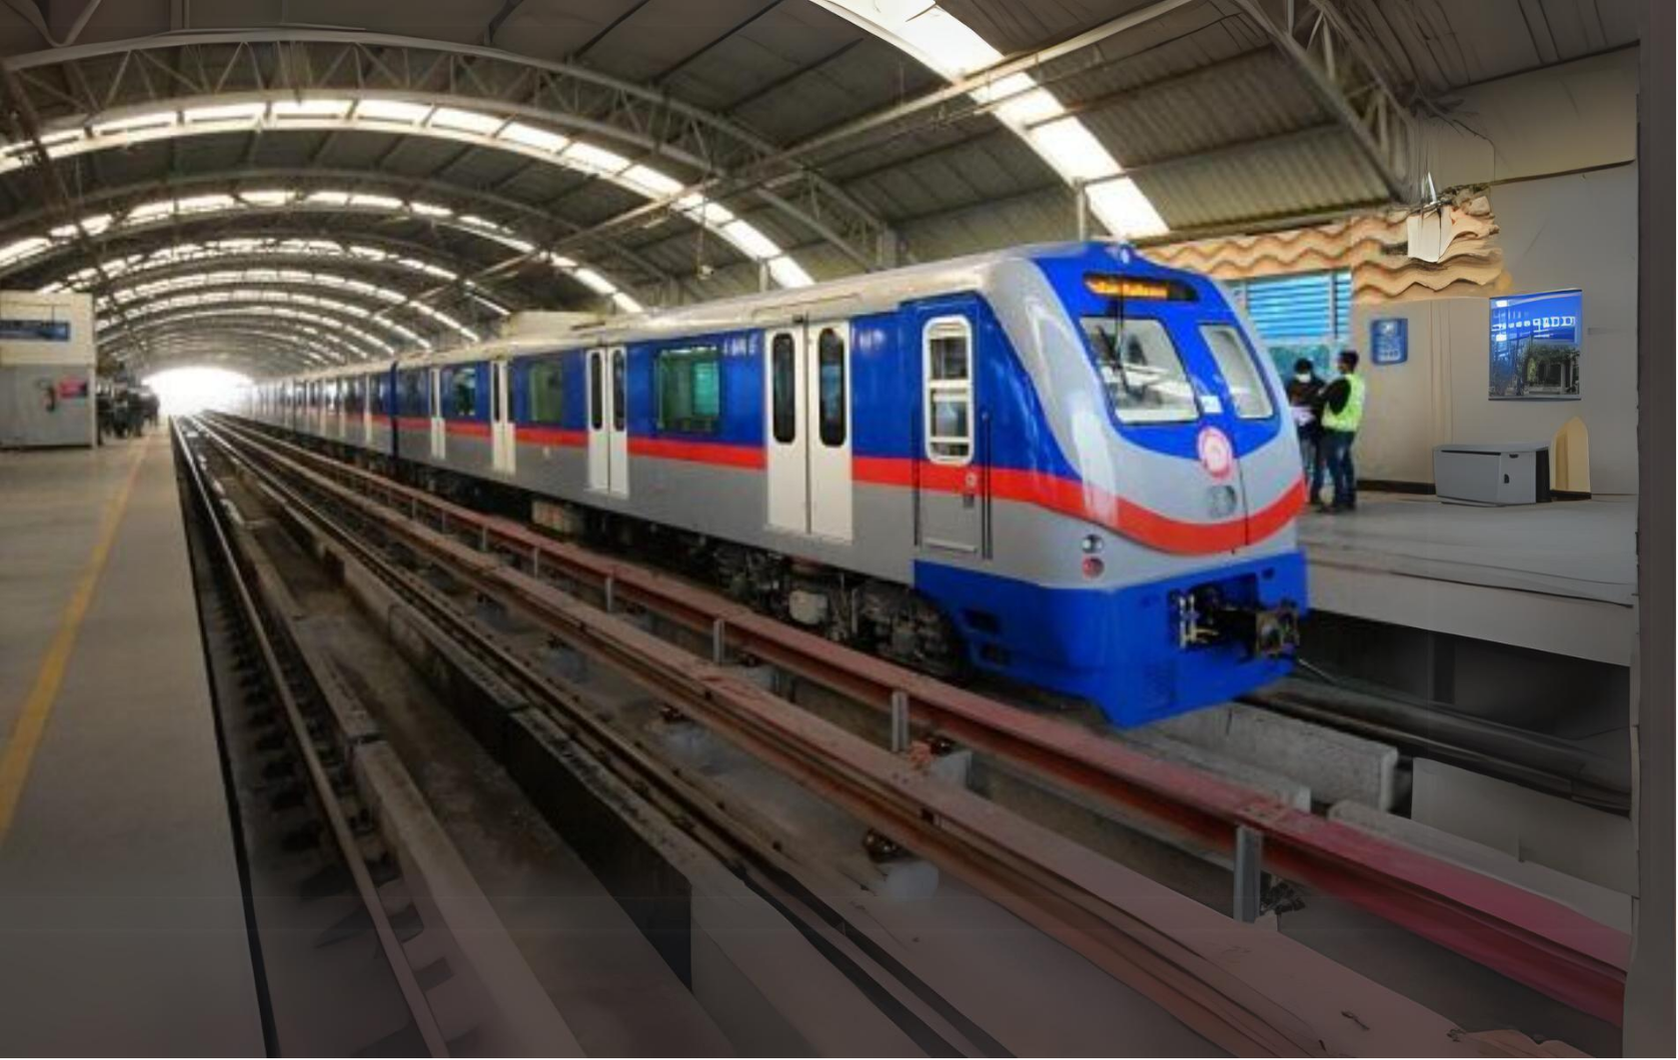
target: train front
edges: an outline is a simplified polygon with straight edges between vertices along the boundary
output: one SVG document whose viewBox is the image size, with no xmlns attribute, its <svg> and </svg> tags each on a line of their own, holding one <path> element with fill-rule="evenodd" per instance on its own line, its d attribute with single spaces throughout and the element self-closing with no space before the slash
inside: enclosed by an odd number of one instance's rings
<svg viewBox="0 0 1678 1060">
<path fill-rule="evenodd" d="M 1076 538 L 1076 577 L 1069 571 L 1073 540 L 1053 540 L 1063 587 L 1081 587 L 1086 604 L 1074 609 L 1069 670 L 1079 693 L 1095 701 L 1118 725 L 1132 725 L 1222 702 L 1290 672 L 1306 599 L 1305 561 L 1296 541 L 1295 520 L 1307 497 L 1295 424 L 1276 370 L 1218 284 L 1200 275 L 1155 266 L 1125 245 L 1082 244 L 1030 260 L 1043 283 L 1024 318 L 1005 323 L 1035 384 L 1046 425 L 1067 465 L 1054 470 L 1078 483 L 1061 510 L 1076 516 L 1062 533 Z M 1051 294 L 1064 315 L 1043 304 Z"/>
</svg>

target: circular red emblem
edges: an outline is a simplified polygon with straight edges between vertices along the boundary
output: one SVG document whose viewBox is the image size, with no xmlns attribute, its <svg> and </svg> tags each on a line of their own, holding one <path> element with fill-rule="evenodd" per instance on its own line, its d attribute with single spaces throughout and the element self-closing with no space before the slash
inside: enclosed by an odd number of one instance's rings
<svg viewBox="0 0 1678 1060">
<path fill-rule="evenodd" d="M 1215 478 L 1220 479 L 1227 477 L 1232 470 L 1234 459 L 1233 445 L 1227 435 L 1218 428 L 1208 426 L 1201 431 L 1198 437 L 1197 446 L 1199 460 L 1207 472 Z"/>
</svg>

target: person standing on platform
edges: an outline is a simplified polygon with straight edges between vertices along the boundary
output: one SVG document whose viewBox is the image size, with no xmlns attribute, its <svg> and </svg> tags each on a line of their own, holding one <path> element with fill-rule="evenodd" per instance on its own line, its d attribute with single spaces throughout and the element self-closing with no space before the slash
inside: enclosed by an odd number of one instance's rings
<svg viewBox="0 0 1678 1060">
<path fill-rule="evenodd" d="M 107 387 L 99 387 L 96 393 L 96 418 L 97 444 L 101 445 L 105 444 L 106 435 L 114 433 L 112 399 Z"/>
<path fill-rule="evenodd" d="M 1321 444 L 1322 434 L 1321 418 L 1325 383 L 1316 372 L 1314 363 L 1309 358 L 1300 358 L 1295 363 L 1293 376 L 1285 386 L 1295 425 L 1302 458 L 1303 473 L 1310 489 L 1313 503 L 1320 504 L 1324 475 L 1324 464 Z"/>
<path fill-rule="evenodd" d="M 1345 349 L 1337 356 L 1336 367 L 1339 374 L 1323 391 L 1324 403 L 1321 418 L 1323 432 L 1322 445 L 1323 459 L 1333 483 L 1332 506 L 1319 506 L 1324 512 L 1348 512 L 1356 509 L 1356 481 L 1352 452 L 1356 434 L 1361 425 L 1367 398 L 1367 382 L 1358 371 L 1359 356 L 1354 350 Z"/>
</svg>

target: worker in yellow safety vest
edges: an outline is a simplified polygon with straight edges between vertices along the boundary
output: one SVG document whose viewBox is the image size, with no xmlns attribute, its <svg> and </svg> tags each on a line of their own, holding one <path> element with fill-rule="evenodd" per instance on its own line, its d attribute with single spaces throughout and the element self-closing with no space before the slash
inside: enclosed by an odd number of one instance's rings
<svg viewBox="0 0 1678 1060">
<path fill-rule="evenodd" d="M 1345 349 L 1337 356 L 1336 365 L 1339 375 L 1324 390 L 1322 456 L 1333 485 L 1333 505 L 1319 505 L 1323 512 L 1348 512 L 1356 509 L 1356 483 L 1352 452 L 1355 436 L 1361 424 L 1366 403 L 1367 382 L 1357 371 L 1359 358 L 1355 350 Z"/>
</svg>

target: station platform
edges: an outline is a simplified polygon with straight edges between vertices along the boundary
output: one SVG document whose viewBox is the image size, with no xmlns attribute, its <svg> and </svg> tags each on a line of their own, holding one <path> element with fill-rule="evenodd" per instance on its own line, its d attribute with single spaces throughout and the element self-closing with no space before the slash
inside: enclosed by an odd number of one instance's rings
<svg viewBox="0 0 1678 1060">
<path fill-rule="evenodd" d="M 166 430 L 96 448 L 0 452 L 0 1045 L 16 1055 L 257 1055 L 265 1051 L 240 885 L 171 450 Z"/>
<path fill-rule="evenodd" d="M 1636 637 L 1636 497 L 1618 496 L 1509 507 L 1483 507 L 1446 503 L 1433 496 L 1361 491 L 1355 513 L 1327 515 L 1311 512 L 1301 518 L 1299 536 L 1309 560 L 1313 607 L 1327 612 L 1512 645 L 1628 667 Z"/>
</svg>

